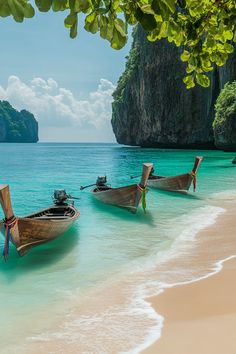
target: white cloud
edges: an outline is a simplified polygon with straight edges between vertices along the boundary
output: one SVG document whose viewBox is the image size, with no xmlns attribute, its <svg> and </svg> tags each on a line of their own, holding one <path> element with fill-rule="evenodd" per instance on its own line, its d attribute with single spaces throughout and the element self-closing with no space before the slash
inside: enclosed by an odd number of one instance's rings
<svg viewBox="0 0 236 354">
<path fill-rule="evenodd" d="M 51 78 L 47 80 L 40 78 L 35 78 L 29 83 L 22 82 L 18 76 L 10 76 L 6 88 L 0 86 L 0 99 L 9 101 L 17 110 L 26 109 L 33 113 L 38 121 L 42 132 L 51 128 L 55 127 L 55 130 L 66 128 L 66 131 L 69 132 L 69 128 L 80 131 L 80 135 L 83 130 L 95 129 L 99 137 L 99 131 L 103 131 L 102 137 L 105 129 L 111 137 L 111 123 L 110 125 L 112 94 L 115 88 L 111 82 L 105 79 L 101 79 L 96 91 L 89 93 L 87 100 L 78 100 L 71 91 L 65 88 L 61 88 L 55 80 Z M 50 139 L 50 134 L 47 133 L 47 139 Z M 56 138 L 52 136 L 52 141 Z M 40 137 L 44 140 L 43 136 Z"/>
</svg>

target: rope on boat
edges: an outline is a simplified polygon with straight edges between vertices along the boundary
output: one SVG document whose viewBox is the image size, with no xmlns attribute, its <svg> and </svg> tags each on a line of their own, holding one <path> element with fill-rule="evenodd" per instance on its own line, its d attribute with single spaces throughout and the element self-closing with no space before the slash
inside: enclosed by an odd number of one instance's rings
<svg viewBox="0 0 236 354">
<path fill-rule="evenodd" d="M 195 193 L 196 190 L 197 180 L 196 176 L 196 172 L 193 171 L 188 174 L 192 177 L 193 183 L 193 189 Z"/>
<path fill-rule="evenodd" d="M 142 188 L 138 183 L 137 187 L 138 189 L 141 193 L 142 205 L 142 207 L 144 211 L 145 213 L 146 211 L 147 204 L 146 199 L 146 187 Z"/>
<path fill-rule="evenodd" d="M 18 221 L 18 219 L 13 216 L 11 219 L 7 220 L 5 218 L 3 225 L 4 223 L 5 229 L 5 240 L 4 247 L 2 255 L 3 255 L 5 261 L 6 261 L 9 253 L 9 246 L 11 230 L 17 223 Z"/>
</svg>

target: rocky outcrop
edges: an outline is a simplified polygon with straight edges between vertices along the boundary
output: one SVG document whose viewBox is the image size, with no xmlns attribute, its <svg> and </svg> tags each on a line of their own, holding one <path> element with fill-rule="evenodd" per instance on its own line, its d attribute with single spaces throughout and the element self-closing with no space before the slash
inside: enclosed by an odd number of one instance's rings
<svg viewBox="0 0 236 354">
<path fill-rule="evenodd" d="M 230 120 L 226 121 L 220 128 L 219 126 L 215 128 L 215 142 L 216 146 L 218 149 L 230 152 L 231 151 L 232 152 L 236 151 L 236 116 L 234 120 Z"/>
<path fill-rule="evenodd" d="M 7 101 L 0 101 L 0 142 L 15 142 L 30 143 L 34 143 L 38 141 L 38 123 L 35 118 L 33 114 L 25 110 L 19 111 L 15 110 Z"/>
<path fill-rule="evenodd" d="M 214 117 L 214 106 L 218 95 L 225 82 L 230 80 L 236 73 L 236 67 L 233 71 L 227 66 L 221 70 L 216 69 L 210 73 L 211 86 L 207 88 L 197 87 L 188 91 L 182 81 L 185 74 L 185 63 L 181 62 L 180 57 L 182 49 L 167 41 L 163 40 L 152 43 L 147 41 L 146 34 L 139 27 L 135 34 L 132 48 L 127 63 L 125 72 L 121 77 L 114 95 L 112 125 L 117 141 L 122 144 L 146 147 L 187 148 L 214 148 L 214 137 L 212 125 Z"/>
<path fill-rule="evenodd" d="M 228 151 L 236 151 L 236 80 L 234 82 L 226 84 L 224 88 L 222 89 L 220 94 L 217 100 L 215 108 L 216 108 L 216 112 L 215 119 L 213 125 L 215 140 L 216 147 L 223 150 Z"/>
</svg>

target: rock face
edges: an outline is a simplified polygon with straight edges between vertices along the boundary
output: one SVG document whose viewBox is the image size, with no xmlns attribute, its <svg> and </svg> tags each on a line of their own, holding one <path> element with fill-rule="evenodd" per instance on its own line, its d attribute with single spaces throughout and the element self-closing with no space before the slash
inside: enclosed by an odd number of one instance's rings
<svg viewBox="0 0 236 354">
<path fill-rule="evenodd" d="M 146 36 L 141 28 L 137 28 L 125 71 L 121 77 L 114 95 L 112 122 L 112 126 L 118 143 L 146 147 L 187 148 L 215 148 L 212 124 L 214 117 L 214 105 L 217 97 L 225 82 L 229 81 L 232 77 L 236 78 L 236 68 L 228 65 L 223 70 L 215 69 L 210 73 L 211 85 L 208 89 L 197 87 L 188 91 L 182 80 L 185 75 L 185 63 L 181 62 L 180 57 L 182 50 L 164 40 L 153 43 L 147 41 Z"/>
<path fill-rule="evenodd" d="M 33 114 L 25 110 L 19 112 L 12 107 L 7 101 L 0 101 L 0 142 L 15 142 L 30 143 L 34 143 L 38 141 L 38 123 L 35 118 Z"/>
</svg>

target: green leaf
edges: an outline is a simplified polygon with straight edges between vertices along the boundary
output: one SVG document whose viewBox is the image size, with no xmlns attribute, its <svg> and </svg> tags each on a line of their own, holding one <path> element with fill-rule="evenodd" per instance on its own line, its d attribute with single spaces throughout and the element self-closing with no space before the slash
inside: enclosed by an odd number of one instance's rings
<svg viewBox="0 0 236 354">
<path fill-rule="evenodd" d="M 165 21 L 163 22 L 162 22 L 161 26 L 160 35 L 161 39 L 163 36 L 163 38 L 167 37 L 168 31 L 168 23 L 169 22 Z"/>
<path fill-rule="evenodd" d="M 90 32 L 94 34 L 98 32 L 99 28 L 98 16 L 96 12 L 92 12 L 92 13 L 87 16 L 86 16 L 85 20 L 85 24 L 84 28 L 89 32 Z"/>
<path fill-rule="evenodd" d="M 119 31 L 117 30 L 115 26 L 114 25 L 113 35 L 111 43 L 111 47 L 114 49 L 118 50 L 122 48 L 123 48 L 127 41 L 127 37 L 125 35 L 125 37 L 121 35 Z"/>
<path fill-rule="evenodd" d="M 111 42 L 113 35 L 114 24 L 113 21 L 109 21 L 107 17 L 103 16 L 101 16 L 100 19 L 100 35 L 102 38 L 107 40 Z"/>
<path fill-rule="evenodd" d="M 187 88 L 188 89 L 193 88 L 195 86 L 194 77 L 193 75 L 190 75 L 186 76 L 183 80 L 183 81 L 185 84 Z"/>
<path fill-rule="evenodd" d="M 126 37 L 127 35 L 126 30 L 126 26 L 124 22 L 120 19 L 116 18 L 114 22 L 114 25 L 117 30 L 121 35 L 121 36 Z"/>
<path fill-rule="evenodd" d="M 135 13 L 135 16 L 137 20 L 138 20 L 145 31 L 151 31 L 155 29 L 157 24 L 157 22 L 154 15 L 142 12 L 142 10 L 138 7 Z"/>
<path fill-rule="evenodd" d="M 160 2 L 163 2 L 169 9 L 173 14 L 176 10 L 176 4 L 175 6 L 176 0 L 160 0 Z"/>
<path fill-rule="evenodd" d="M 75 4 L 74 8 L 76 12 L 80 12 L 87 13 L 91 8 L 91 2 L 88 0 L 75 0 Z"/>
<path fill-rule="evenodd" d="M 152 7 L 155 13 L 156 14 L 161 16 L 163 20 L 169 20 L 171 14 L 169 9 L 164 2 L 162 2 L 159 0 L 153 0 L 152 5 Z"/>
<path fill-rule="evenodd" d="M 147 4 L 145 5 L 144 5 L 141 7 L 141 11 L 144 13 L 150 14 L 154 15 L 155 14 L 152 8 L 151 4 Z"/>
<path fill-rule="evenodd" d="M 113 11 L 119 11 L 120 9 L 120 0 L 114 0 L 111 2 L 109 1 L 111 0 L 107 1 L 107 5 L 106 5 L 107 7 L 112 6 Z"/>
<path fill-rule="evenodd" d="M 0 4 L 0 16 L 2 17 L 6 17 L 11 15 L 11 13 L 10 9 L 8 5 L 9 4 L 5 2 L 5 3 Z"/>
<path fill-rule="evenodd" d="M 204 87 L 209 87 L 210 83 L 210 80 L 207 76 L 203 74 L 197 73 L 196 75 L 196 79 L 198 84 Z"/>
<path fill-rule="evenodd" d="M 76 37 L 77 35 L 78 20 L 78 16 L 76 14 L 76 20 L 73 24 L 70 30 L 70 36 L 72 39 Z"/>
<path fill-rule="evenodd" d="M 194 68 L 191 64 L 189 64 L 186 69 L 186 73 L 190 74 L 191 73 L 195 70 L 195 66 Z"/>
<path fill-rule="evenodd" d="M 223 32 L 223 36 L 226 42 L 227 39 L 228 40 L 232 40 L 234 36 L 234 34 L 232 30 L 227 30 Z"/>
<path fill-rule="evenodd" d="M 30 18 L 34 17 L 35 13 L 35 11 L 31 4 L 26 4 L 24 8 L 24 15 L 26 18 Z"/>
<path fill-rule="evenodd" d="M 125 13 L 125 18 L 127 23 L 130 25 L 135 26 L 133 25 L 137 24 L 137 20 L 134 13 Z"/>
<path fill-rule="evenodd" d="M 35 3 L 37 7 L 40 10 L 38 11 L 44 12 L 48 12 L 50 9 L 52 5 L 52 1 L 54 0 L 35 0 Z"/>
<path fill-rule="evenodd" d="M 77 20 L 77 14 L 73 12 L 74 13 L 71 13 L 65 18 L 64 23 L 67 28 L 71 28 L 75 23 Z"/>
<path fill-rule="evenodd" d="M 8 4 L 12 15 L 15 21 L 18 22 L 23 22 L 24 18 L 24 13 L 23 8 L 21 4 L 19 4 L 17 0 L 8 0 Z"/>
<path fill-rule="evenodd" d="M 181 28 L 175 21 L 171 19 L 169 22 L 169 27 L 170 35 L 176 35 L 181 32 Z"/>
<path fill-rule="evenodd" d="M 210 56 L 211 61 L 215 62 L 217 66 L 223 66 L 228 58 L 228 54 L 226 53 L 212 53 Z"/>
<path fill-rule="evenodd" d="M 53 0 L 52 6 L 52 10 L 56 12 L 59 11 L 64 11 L 67 7 L 67 0 Z"/>
<path fill-rule="evenodd" d="M 184 62 L 188 61 L 190 57 L 190 54 L 187 50 L 183 50 L 185 51 L 181 54 L 181 60 Z"/>
<path fill-rule="evenodd" d="M 201 67 L 204 72 L 209 72 L 213 70 L 209 56 L 210 55 L 204 54 L 206 55 L 202 55 L 200 58 L 201 63 Z"/>
<path fill-rule="evenodd" d="M 157 22 L 157 26 L 156 26 L 155 30 L 151 31 L 148 35 L 147 37 L 149 41 L 153 42 L 160 38 L 160 34 L 162 25 L 162 22 Z"/>
<path fill-rule="evenodd" d="M 228 43 L 225 43 L 224 46 L 225 51 L 230 54 L 234 52 L 234 46 Z"/>
<path fill-rule="evenodd" d="M 207 49 L 209 50 L 209 48 L 214 49 L 216 49 L 216 39 L 215 41 L 214 37 L 210 36 L 208 36 L 204 44 Z"/>
<path fill-rule="evenodd" d="M 218 20 L 216 15 L 212 15 L 209 19 L 210 20 L 208 20 L 210 25 L 212 26 L 216 26 L 214 27 L 218 26 Z"/>
<path fill-rule="evenodd" d="M 233 41 L 236 43 L 236 29 L 234 33 Z"/>
</svg>

